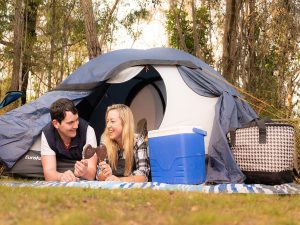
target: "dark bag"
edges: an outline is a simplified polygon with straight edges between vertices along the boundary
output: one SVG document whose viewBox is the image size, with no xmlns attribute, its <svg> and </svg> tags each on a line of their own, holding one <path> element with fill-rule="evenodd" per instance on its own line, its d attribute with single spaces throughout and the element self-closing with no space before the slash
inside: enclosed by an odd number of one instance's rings
<svg viewBox="0 0 300 225">
<path fill-rule="evenodd" d="M 256 120 L 246 124 L 242 127 L 237 129 L 231 129 L 227 136 L 236 162 L 242 171 L 246 176 L 246 183 L 256 183 L 273 185 L 278 184 L 293 182 L 294 153 L 295 149 L 294 134 L 294 128 L 292 125 L 284 123 L 274 122 L 270 120 L 260 119 L 262 120 Z"/>
<path fill-rule="evenodd" d="M 43 170 L 41 162 L 41 156 L 40 151 L 30 150 L 27 153 L 22 156 L 12 168 L 3 172 L 4 177 L 5 176 L 22 177 L 31 178 L 44 178 Z M 74 165 L 75 167 L 76 160 L 62 159 L 57 159 L 57 171 L 60 172 L 64 172 L 68 170 L 74 170 Z"/>
</svg>

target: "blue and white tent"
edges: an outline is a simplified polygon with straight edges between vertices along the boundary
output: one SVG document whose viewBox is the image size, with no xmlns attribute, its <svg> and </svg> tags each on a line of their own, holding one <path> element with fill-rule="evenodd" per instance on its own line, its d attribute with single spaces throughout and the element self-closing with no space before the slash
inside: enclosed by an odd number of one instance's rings
<svg viewBox="0 0 300 225">
<path fill-rule="evenodd" d="M 91 124 L 99 137 L 104 128 L 104 117 L 107 106 L 116 103 L 123 103 L 129 105 L 133 111 L 136 123 L 141 119 L 147 118 L 148 130 L 187 125 L 200 127 L 208 133 L 205 142 L 208 159 L 206 182 L 227 182 L 238 183 L 243 181 L 245 177 L 236 164 L 227 141 L 226 134 L 231 127 L 240 127 L 242 123 L 248 122 L 257 117 L 256 113 L 252 110 L 248 104 L 241 100 L 241 95 L 227 83 L 219 73 L 199 59 L 185 52 L 169 48 L 155 48 L 146 50 L 126 49 L 109 52 L 91 60 L 72 73 L 57 87 L 39 98 L 0 117 L 0 159 L 10 173 L 26 176 L 41 176 L 40 149 L 39 137 L 42 129 L 50 120 L 49 107 L 57 98 L 65 97 L 74 101 L 79 111 L 79 115 Z M 30 171 L 26 170 L 25 162 L 30 165 L 36 163 Z"/>
</svg>

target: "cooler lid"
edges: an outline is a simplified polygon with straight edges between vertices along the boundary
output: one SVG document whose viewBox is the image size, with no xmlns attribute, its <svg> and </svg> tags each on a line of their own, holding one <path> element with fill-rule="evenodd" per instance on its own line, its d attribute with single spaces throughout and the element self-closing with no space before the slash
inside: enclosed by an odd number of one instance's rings
<svg viewBox="0 0 300 225">
<path fill-rule="evenodd" d="M 170 127 L 162 129 L 154 130 L 150 130 L 148 133 L 148 137 L 150 138 L 164 136 L 171 135 L 182 134 L 197 133 L 202 135 L 205 136 L 207 135 L 207 132 L 203 130 L 199 127 L 189 126 L 179 126 L 177 127 Z"/>
</svg>

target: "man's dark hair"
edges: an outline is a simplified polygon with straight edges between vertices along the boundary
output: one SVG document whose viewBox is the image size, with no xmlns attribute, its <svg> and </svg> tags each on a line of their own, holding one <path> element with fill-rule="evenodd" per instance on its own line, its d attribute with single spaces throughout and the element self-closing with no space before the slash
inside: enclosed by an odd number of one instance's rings
<svg viewBox="0 0 300 225">
<path fill-rule="evenodd" d="M 51 120 L 57 119 L 56 120 L 60 123 L 65 118 L 67 110 L 73 113 L 74 115 L 77 114 L 78 114 L 78 112 L 73 102 L 70 100 L 66 98 L 60 98 L 51 104 L 50 109 Z"/>
</svg>

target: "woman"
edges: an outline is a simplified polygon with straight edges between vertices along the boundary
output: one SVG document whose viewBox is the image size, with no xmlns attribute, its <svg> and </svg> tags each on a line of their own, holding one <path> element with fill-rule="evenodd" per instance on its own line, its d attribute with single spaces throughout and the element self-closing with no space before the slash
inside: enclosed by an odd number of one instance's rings
<svg viewBox="0 0 300 225">
<path fill-rule="evenodd" d="M 101 139 L 101 143 L 105 145 L 107 149 L 108 163 L 103 161 L 99 163 L 97 174 L 97 180 L 133 182 L 147 182 L 150 169 L 149 164 L 149 159 L 147 149 L 147 145 L 144 139 L 140 136 L 134 134 L 134 121 L 132 112 L 128 106 L 121 104 L 116 104 L 107 108 L 106 115 L 106 127 Z"/>
</svg>

